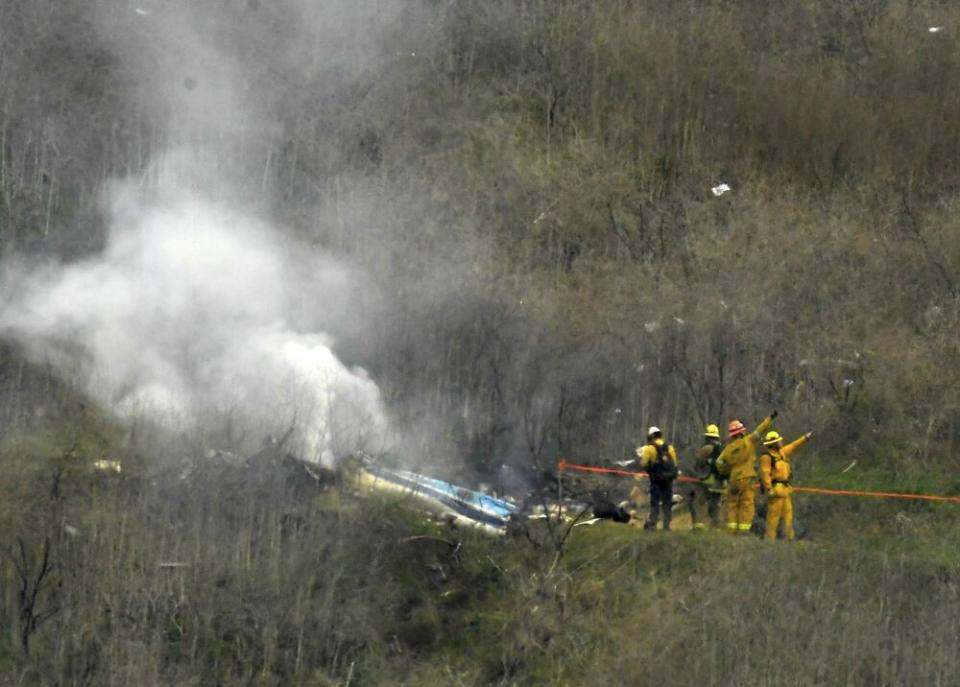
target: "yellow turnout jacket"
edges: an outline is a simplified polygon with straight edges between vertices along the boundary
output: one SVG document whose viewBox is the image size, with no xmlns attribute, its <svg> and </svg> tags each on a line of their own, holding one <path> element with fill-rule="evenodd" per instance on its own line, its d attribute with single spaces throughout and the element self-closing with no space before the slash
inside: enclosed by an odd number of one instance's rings
<svg viewBox="0 0 960 687">
<path fill-rule="evenodd" d="M 730 469 L 729 482 L 735 482 L 743 479 L 756 477 L 756 450 L 762 436 L 770 427 L 773 421 L 772 417 L 766 417 L 754 431 L 732 440 L 726 446 L 718 459 L 717 463 Z"/>
<path fill-rule="evenodd" d="M 636 453 L 640 461 L 640 466 L 642 470 L 646 470 L 657 457 L 657 447 L 663 445 L 664 439 L 656 439 L 653 444 L 648 443 L 636 449 Z M 677 455 L 672 443 L 667 451 L 675 466 L 677 462 Z M 641 479 L 639 476 L 637 479 Z"/>
<path fill-rule="evenodd" d="M 773 483 L 787 483 L 791 477 L 791 468 L 790 459 L 792 454 L 807 442 L 806 436 L 802 436 L 795 441 L 780 448 L 770 447 L 761 457 L 760 463 L 762 483 L 766 492 L 776 495 Z"/>
</svg>

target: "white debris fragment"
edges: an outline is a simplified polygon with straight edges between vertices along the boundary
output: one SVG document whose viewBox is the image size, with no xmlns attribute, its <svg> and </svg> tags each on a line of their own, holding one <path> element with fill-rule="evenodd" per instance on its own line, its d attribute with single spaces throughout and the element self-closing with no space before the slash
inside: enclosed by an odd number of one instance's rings
<svg viewBox="0 0 960 687">
<path fill-rule="evenodd" d="M 652 322 L 644 323 L 644 329 L 649 333 L 653 333 L 659 328 L 660 324 L 657 320 Z"/>
<path fill-rule="evenodd" d="M 853 386 L 855 384 L 854 380 L 848 378 L 843 380 L 842 385 L 844 388 L 848 388 Z"/>
<path fill-rule="evenodd" d="M 172 561 L 170 562 L 162 562 L 158 564 L 158 567 L 162 569 L 173 569 L 190 567 L 191 564 L 187 562 Z"/>
<path fill-rule="evenodd" d="M 545 211 L 540 212 L 540 214 L 534 219 L 533 224 L 535 225 L 539 223 L 545 219 L 547 213 L 546 209 Z"/>
<path fill-rule="evenodd" d="M 100 459 L 92 462 L 92 467 L 97 470 L 107 472 L 112 472 L 118 474 L 122 473 L 122 466 L 119 461 Z"/>
<path fill-rule="evenodd" d="M 615 461 L 615 465 L 619 467 L 627 467 L 636 463 L 636 459 L 629 459 L 627 460 Z"/>
<path fill-rule="evenodd" d="M 79 530 L 75 527 L 67 523 L 63 523 L 63 529 L 66 534 L 72 537 L 75 537 L 79 535 Z"/>
<path fill-rule="evenodd" d="M 149 11 L 141 8 L 137 8 L 134 10 L 138 15 L 142 16 L 146 16 L 149 15 Z"/>
<path fill-rule="evenodd" d="M 732 190 L 730 186 L 724 182 L 720 184 L 711 188 L 711 190 L 714 196 L 719 197 L 728 192 Z"/>
<path fill-rule="evenodd" d="M 682 326 L 686 324 L 684 319 L 675 316 L 673 319 L 678 325 Z"/>
<path fill-rule="evenodd" d="M 614 414 L 622 414 L 622 410 L 621 408 L 617 408 L 614 410 Z"/>
<path fill-rule="evenodd" d="M 852 468 L 856 466 L 857 462 L 858 461 L 854 460 L 840 473 L 844 474 L 851 470 Z"/>
<path fill-rule="evenodd" d="M 932 26 L 928 28 L 929 33 L 938 33 L 943 31 L 945 27 L 941 26 Z"/>
</svg>

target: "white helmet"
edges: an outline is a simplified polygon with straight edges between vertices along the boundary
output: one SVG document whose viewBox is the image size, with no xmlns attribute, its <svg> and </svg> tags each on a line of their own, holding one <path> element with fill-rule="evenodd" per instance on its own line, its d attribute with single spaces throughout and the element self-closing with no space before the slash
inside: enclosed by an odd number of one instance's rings
<svg viewBox="0 0 960 687">
<path fill-rule="evenodd" d="M 650 437 L 654 435 L 655 434 L 662 434 L 661 430 L 658 427 L 654 426 L 650 426 L 648 430 L 647 436 Z"/>
</svg>

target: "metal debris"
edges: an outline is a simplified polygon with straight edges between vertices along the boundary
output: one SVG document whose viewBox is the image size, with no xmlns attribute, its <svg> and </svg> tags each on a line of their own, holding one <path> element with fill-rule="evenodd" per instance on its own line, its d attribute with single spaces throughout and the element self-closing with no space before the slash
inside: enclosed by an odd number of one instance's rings
<svg viewBox="0 0 960 687">
<path fill-rule="evenodd" d="M 711 190 L 714 196 L 719 197 L 728 192 L 732 191 L 731 187 L 725 183 L 720 184 L 711 188 Z"/>
</svg>

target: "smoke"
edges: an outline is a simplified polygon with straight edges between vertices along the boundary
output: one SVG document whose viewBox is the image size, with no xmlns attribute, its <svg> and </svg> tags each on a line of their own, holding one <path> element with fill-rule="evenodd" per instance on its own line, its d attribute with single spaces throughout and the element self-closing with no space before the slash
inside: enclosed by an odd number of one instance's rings
<svg viewBox="0 0 960 687">
<path fill-rule="evenodd" d="M 377 386 L 363 370 L 341 362 L 330 328 L 357 333 L 361 316 L 350 310 L 363 279 L 331 255 L 303 245 L 250 209 L 272 206 L 267 177 L 290 97 L 337 91 L 381 60 L 381 38 L 397 18 L 400 4 L 392 0 L 298 0 L 192 3 L 143 1 L 139 3 L 105 2 L 93 17 L 106 50 L 122 65 L 118 86 L 143 119 L 151 159 L 124 178 L 111 181 L 103 191 L 107 236 L 103 253 L 66 265 L 6 262 L 0 287 L 0 335 L 18 341 L 34 361 L 48 362 L 121 420 L 143 420 L 214 443 L 248 447 L 268 434 L 292 436 L 290 448 L 307 459 L 329 463 L 350 450 L 383 448 L 388 425 Z"/>
<path fill-rule="evenodd" d="M 326 256 L 283 243 L 277 230 L 237 210 L 212 203 L 180 188 L 169 188 L 147 200 L 129 184 L 118 184 L 109 189 L 109 238 L 103 254 L 67 266 L 6 266 L 0 322 L 3 334 L 20 342 L 35 360 L 51 362 L 60 370 L 75 377 L 91 397 L 123 419 L 147 418 L 172 430 L 210 435 L 228 422 L 243 429 L 250 441 L 293 428 L 294 450 L 307 459 L 331 463 L 338 454 L 383 442 L 387 425 L 377 387 L 361 369 L 346 367 L 333 352 L 333 341 L 324 333 L 295 330 L 306 288 L 318 311 L 327 303 L 348 300 L 357 278 Z"/>
</svg>

